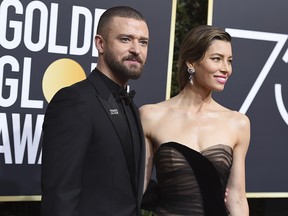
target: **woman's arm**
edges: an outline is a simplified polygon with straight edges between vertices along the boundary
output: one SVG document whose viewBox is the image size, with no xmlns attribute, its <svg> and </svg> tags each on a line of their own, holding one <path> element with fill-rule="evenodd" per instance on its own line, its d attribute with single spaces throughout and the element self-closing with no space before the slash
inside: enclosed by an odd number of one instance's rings
<svg viewBox="0 0 288 216">
<path fill-rule="evenodd" d="M 233 150 L 233 162 L 230 175 L 228 182 L 227 188 L 229 189 L 229 194 L 226 198 L 226 206 L 231 216 L 249 216 L 249 208 L 246 196 L 245 177 L 245 160 L 247 151 L 249 146 L 250 138 L 250 122 L 247 116 L 239 113 L 237 116 L 235 124 L 238 124 L 237 130 L 236 135 L 237 133 L 237 142 Z"/>
</svg>

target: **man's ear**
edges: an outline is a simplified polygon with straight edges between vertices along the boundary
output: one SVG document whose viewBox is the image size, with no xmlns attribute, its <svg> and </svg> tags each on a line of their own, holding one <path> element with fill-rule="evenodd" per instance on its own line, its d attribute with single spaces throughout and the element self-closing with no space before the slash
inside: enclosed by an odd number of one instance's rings
<svg viewBox="0 0 288 216">
<path fill-rule="evenodd" d="M 95 44 L 97 51 L 98 49 L 99 54 L 102 54 L 104 49 L 104 43 L 103 39 L 101 35 L 96 35 L 94 39 Z"/>
</svg>

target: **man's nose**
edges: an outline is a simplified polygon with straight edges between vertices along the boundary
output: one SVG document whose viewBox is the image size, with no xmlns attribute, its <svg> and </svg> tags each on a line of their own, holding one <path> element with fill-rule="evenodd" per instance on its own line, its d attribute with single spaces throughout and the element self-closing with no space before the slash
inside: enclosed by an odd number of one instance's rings
<svg viewBox="0 0 288 216">
<path fill-rule="evenodd" d="M 138 55 L 140 54 L 141 50 L 141 46 L 139 42 L 138 41 L 134 41 L 131 43 L 130 52 L 135 54 Z"/>
</svg>

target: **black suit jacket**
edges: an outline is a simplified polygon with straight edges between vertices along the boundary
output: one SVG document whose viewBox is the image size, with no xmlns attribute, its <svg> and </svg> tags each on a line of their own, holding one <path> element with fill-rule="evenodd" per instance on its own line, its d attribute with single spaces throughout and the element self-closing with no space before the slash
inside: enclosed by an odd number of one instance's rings
<svg viewBox="0 0 288 216">
<path fill-rule="evenodd" d="M 125 138 L 128 133 L 123 122 L 125 121 L 113 96 L 99 76 L 98 71 L 94 70 L 85 80 L 60 90 L 53 98 L 48 106 L 43 124 L 42 169 L 41 179 L 42 183 L 42 199 L 41 208 L 42 216 L 107 216 L 113 215 L 122 216 L 139 215 L 143 191 L 145 151 L 144 138 L 137 108 L 133 104 L 133 109 L 138 123 L 141 136 L 141 157 L 134 160 L 140 164 L 138 182 L 132 184 L 134 178 L 129 171 L 129 155 L 126 155 L 132 150 L 126 145 Z"/>
</svg>

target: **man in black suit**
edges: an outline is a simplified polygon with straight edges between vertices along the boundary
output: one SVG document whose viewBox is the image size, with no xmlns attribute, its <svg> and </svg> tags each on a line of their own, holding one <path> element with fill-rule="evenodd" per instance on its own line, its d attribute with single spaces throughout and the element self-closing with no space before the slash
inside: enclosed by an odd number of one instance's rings
<svg viewBox="0 0 288 216">
<path fill-rule="evenodd" d="M 138 110 L 126 91 L 128 79 L 135 79 L 139 78 L 146 60 L 149 36 L 148 26 L 142 15 L 137 11 L 129 7 L 120 6 L 106 10 L 100 18 L 95 38 L 95 42 L 99 55 L 96 69 L 85 80 L 60 90 L 52 99 L 47 109 L 43 126 L 42 185 L 42 199 L 41 208 L 42 216 L 109 216 L 113 215 L 122 216 L 133 216 L 140 215 L 140 205 L 143 193 L 145 150 L 143 134 L 138 114 Z"/>
</svg>

